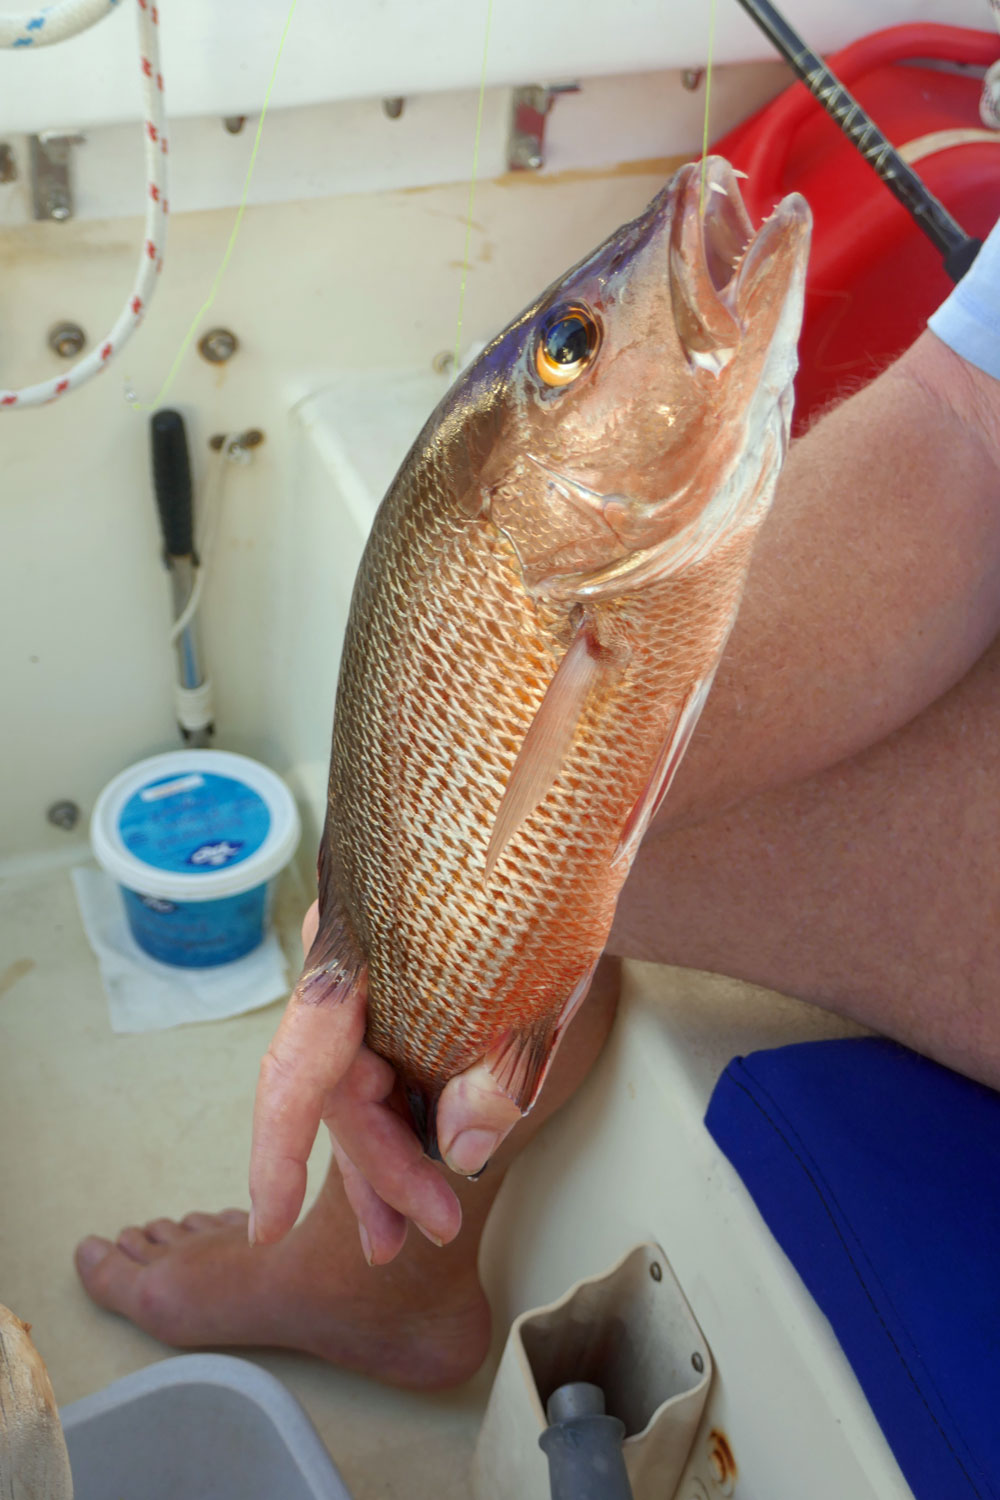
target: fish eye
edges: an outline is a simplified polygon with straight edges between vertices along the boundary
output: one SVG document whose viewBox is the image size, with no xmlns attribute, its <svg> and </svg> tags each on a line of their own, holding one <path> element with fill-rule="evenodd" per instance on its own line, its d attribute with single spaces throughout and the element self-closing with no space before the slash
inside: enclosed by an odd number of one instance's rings
<svg viewBox="0 0 1000 1500">
<path fill-rule="evenodd" d="M 548 317 L 541 330 L 536 351 L 536 366 L 539 376 L 547 385 L 557 387 L 568 385 L 578 377 L 593 359 L 600 342 L 600 329 L 593 315 L 584 307 L 575 305 L 556 310 Z"/>
</svg>

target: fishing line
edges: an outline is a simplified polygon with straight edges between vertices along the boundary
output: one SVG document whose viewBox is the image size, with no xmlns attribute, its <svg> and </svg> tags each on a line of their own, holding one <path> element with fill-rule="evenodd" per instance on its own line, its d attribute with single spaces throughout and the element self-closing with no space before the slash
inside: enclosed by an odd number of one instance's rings
<svg viewBox="0 0 1000 1500">
<path fill-rule="evenodd" d="M 709 141 L 710 100 L 715 38 L 716 8 L 716 0 L 710 0 L 709 27 L 705 83 L 705 103 L 703 129 L 699 211 L 704 217 L 707 160 Z"/>
<path fill-rule="evenodd" d="M 486 19 L 475 129 L 464 248 L 454 355 L 454 370 L 458 372 L 466 288 L 469 268 L 475 196 L 478 174 L 480 142 L 486 84 L 487 63 L 493 12 L 493 0 L 487 0 Z"/>
<path fill-rule="evenodd" d="M 129 403 L 134 411 L 152 412 L 162 405 L 173 384 L 181 364 L 195 338 L 201 322 L 214 304 L 223 278 L 230 262 L 243 222 L 255 169 L 265 121 L 282 56 L 299 0 L 291 0 L 261 110 L 241 197 L 227 246 L 206 298 L 193 319 L 158 394 L 152 403 L 143 404 L 131 397 Z"/>
</svg>

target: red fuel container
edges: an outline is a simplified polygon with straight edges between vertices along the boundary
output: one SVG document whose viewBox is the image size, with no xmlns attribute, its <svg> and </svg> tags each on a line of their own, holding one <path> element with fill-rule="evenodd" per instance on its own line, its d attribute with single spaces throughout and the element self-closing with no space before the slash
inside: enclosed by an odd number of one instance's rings
<svg viewBox="0 0 1000 1500">
<path fill-rule="evenodd" d="M 811 204 L 815 225 L 808 275 L 796 394 L 796 432 L 837 399 L 867 383 L 913 342 L 952 287 L 937 250 L 802 84 L 796 84 L 718 142 L 713 149 L 749 175 L 743 193 L 755 223 L 768 215 L 782 195 L 797 189 Z M 1000 216 L 1000 132 L 985 128 L 980 119 L 981 70 L 1000 57 L 998 34 L 925 23 L 891 28 L 862 39 L 827 59 L 832 69 L 967 233 L 983 239 Z"/>
</svg>

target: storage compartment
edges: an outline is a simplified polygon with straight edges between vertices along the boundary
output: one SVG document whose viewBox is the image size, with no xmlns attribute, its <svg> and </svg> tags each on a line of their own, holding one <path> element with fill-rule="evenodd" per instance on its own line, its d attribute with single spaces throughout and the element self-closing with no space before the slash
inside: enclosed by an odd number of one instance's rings
<svg viewBox="0 0 1000 1500">
<path fill-rule="evenodd" d="M 586 1381 L 604 1391 L 607 1412 L 625 1423 L 624 1455 L 636 1500 L 662 1500 L 672 1495 L 685 1465 L 706 1402 L 712 1374 L 711 1355 L 666 1258 L 655 1244 L 636 1247 L 605 1274 L 580 1282 L 554 1304 L 523 1313 L 512 1326 L 489 1401 L 474 1460 L 473 1489 L 477 1500 L 549 1500 L 548 1466 L 537 1440 L 548 1424 L 544 1406 L 554 1390 L 569 1382 Z"/>
</svg>

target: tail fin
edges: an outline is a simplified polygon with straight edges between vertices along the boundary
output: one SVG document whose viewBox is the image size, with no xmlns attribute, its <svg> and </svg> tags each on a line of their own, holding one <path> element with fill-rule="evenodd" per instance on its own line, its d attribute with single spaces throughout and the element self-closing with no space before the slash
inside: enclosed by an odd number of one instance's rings
<svg viewBox="0 0 1000 1500">
<path fill-rule="evenodd" d="M 405 1093 L 410 1113 L 411 1122 L 425 1153 L 431 1160 L 438 1161 L 442 1160 L 437 1137 L 437 1105 L 440 1094 L 431 1092 L 420 1084 L 405 1084 Z"/>
</svg>

